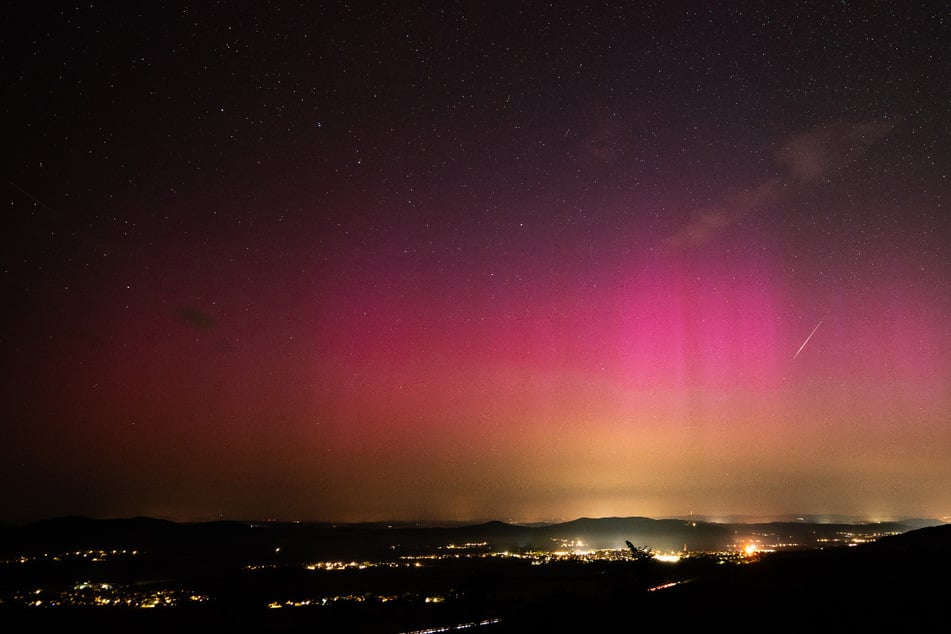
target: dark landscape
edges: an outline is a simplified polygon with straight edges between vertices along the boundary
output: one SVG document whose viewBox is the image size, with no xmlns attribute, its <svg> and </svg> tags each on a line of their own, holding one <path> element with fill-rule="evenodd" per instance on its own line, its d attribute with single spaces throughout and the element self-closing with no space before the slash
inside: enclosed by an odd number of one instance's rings
<svg viewBox="0 0 951 634">
<path fill-rule="evenodd" d="M 951 632 L 951 122 L 951 4 L 884 2 L 290 2 L 9 2 L 0 35 L 4 156 L 0 251 L 0 632 L 290 632 L 359 634 L 676 632 L 931 633 Z"/>
<path fill-rule="evenodd" d="M 147 518 L 104 520 L 65 518 L 2 528 L 2 622 L 163 632 L 177 627 L 264 631 L 430 632 L 469 630 L 496 632 L 607 630 L 629 631 L 646 622 L 667 623 L 671 628 L 726 626 L 742 629 L 873 628 L 889 623 L 900 630 L 943 622 L 948 585 L 946 572 L 951 564 L 951 525 L 929 520 L 852 524 L 801 521 L 731 524 L 674 519 L 606 518 L 527 526 L 491 522 L 472 525 L 354 524 L 350 525 L 256 522 L 177 523 Z M 665 561 L 652 555 L 680 550 L 679 561 Z M 168 602 L 144 606 L 148 595 L 169 597 Z M 744 553 L 736 549 L 757 541 L 762 551 Z M 92 604 L 92 595 L 111 598 L 112 604 Z"/>
</svg>

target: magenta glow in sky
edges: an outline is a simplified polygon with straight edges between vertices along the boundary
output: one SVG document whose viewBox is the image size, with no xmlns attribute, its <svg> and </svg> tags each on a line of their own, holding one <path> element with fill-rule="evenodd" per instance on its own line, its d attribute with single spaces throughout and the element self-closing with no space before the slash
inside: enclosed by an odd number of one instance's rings
<svg viewBox="0 0 951 634">
<path fill-rule="evenodd" d="M 242 13 L 199 8 L 187 16 L 166 11 L 36 10 L 15 40 L 4 118 L 15 142 L 8 154 L 3 280 L 9 308 L 3 320 L 4 398 L 2 469 L 7 521 L 60 515 L 264 518 L 347 521 L 389 519 L 536 520 L 599 516 L 851 515 L 867 519 L 951 516 L 951 275 L 947 133 L 947 18 L 922 9 L 830 7 L 578 10 L 527 5 L 511 12 L 261 8 Z"/>
</svg>

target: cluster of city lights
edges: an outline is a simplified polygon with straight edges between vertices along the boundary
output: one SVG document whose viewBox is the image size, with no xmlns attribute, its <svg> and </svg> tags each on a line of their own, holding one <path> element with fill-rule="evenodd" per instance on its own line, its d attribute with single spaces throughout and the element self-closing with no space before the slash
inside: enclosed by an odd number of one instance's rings
<svg viewBox="0 0 951 634">
<path fill-rule="evenodd" d="M 245 570 L 255 571 L 270 568 L 299 566 L 316 573 L 366 570 L 380 568 L 419 568 L 462 559 L 509 559 L 525 561 L 536 567 L 564 562 L 576 563 L 637 561 L 647 559 L 672 564 L 693 557 L 715 558 L 719 564 L 742 564 L 757 561 L 763 554 L 785 549 L 803 548 L 801 544 L 785 540 L 775 533 L 736 534 L 736 540 L 722 552 L 689 552 L 685 543 L 682 551 L 655 552 L 649 549 L 637 549 L 628 542 L 629 549 L 592 548 L 580 539 L 554 539 L 550 549 L 516 551 L 492 550 L 488 542 L 452 543 L 437 547 L 434 552 L 402 556 L 382 561 L 318 561 L 307 563 L 264 563 L 245 566 Z M 149 589 L 100 581 L 82 581 L 61 589 L 34 588 L 14 592 L 0 600 L 8 603 L 40 608 L 62 606 L 114 606 L 144 608 L 172 607 L 189 603 L 210 601 L 209 597 L 184 589 Z M 142 551 L 130 549 L 87 549 L 54 554 L 48 553 L 22 555 L 0 561 L 0 565 L 18 566 L 56 562 L 104 562 L 110 559 L 140 555 Z M 345 603 L 408 601 L 430 604 L 446 602 L 447 597 L 439 595 L 426 596 L 409 593 L 398 595 L 367 595 L 340 595 L 270 602 L 270 608 L 321 606 Z M 844 531 L 831 538 L 816 538 L 817 546 L 856 546 L 894 533 Z M 658 590 L 669 586 L 663 585 L 650 590 Z"/>
<path fill-rule="evenodd" d="M 405 600 L 417 601 L 427 604 L 445 603 L 446 597 L 439 595 L 432 595 L 422 596 L 410 593 L 405 593 L 398 595 L 389 594 L 385 595 L 361 594 L 338 595 L 323 597 L 269 602 L 267 607 L 273 609 L 308 607 L 323 607 L 337 604 L 374 602 L 379 603 L 387 603 L 395 601 Z"/>
<path fill-rule="evenodd" d="M 207 596 L 185 590 L 160 589 L 150 590 L 139 590 L 104 582 L 91 582 L 85 581 L 74 584 L 71 588 L 59 590 L 34 589 L 26 593 L 17 593 L 13 598 L 16 604 L 37 608 L 48 607 L 121 607 L 144 608 L 177 607 L 185 603 L 201 603 L 210 600 Z"/>
<path fill-rule="evenodd" d="M 82 560 L 92 562 L 104 562 L 113 558 L 128 556 L 136 556 L 142 553 L 138 550 L 120 549 L 105 550 L 101 549 L 89 549 L 63 552 L 59 553 L 42 553 L 27 555 L 20 555 L 12 559 L 0 560 L 0 565 L 17 564 L 29 564 L 50 561 L 56 562 Z"/>
</svg>

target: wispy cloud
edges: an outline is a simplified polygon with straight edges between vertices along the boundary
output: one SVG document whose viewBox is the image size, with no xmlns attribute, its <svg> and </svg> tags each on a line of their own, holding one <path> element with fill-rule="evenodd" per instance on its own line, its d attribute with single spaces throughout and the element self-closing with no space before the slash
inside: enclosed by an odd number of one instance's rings
<svg viewBox="0 0 951 634">
<path fill-rule="evenodd" d="M 179 312 L 180 316 L 187 322 L 192 325 L 199 328 L 208 329 L 213 328 L 217 326 L 217 321 L 211 316 L 193 307 L 182 307 Z"/>
<path fill-rule="evenodd" d="M 871 119 L 853 123 L 841 122 L 808 130 L 787 139 L 774 154 L 773 159 L 782 169 L 780 175 L 771 177 L 749 188 L 728 192 L 716 203 L 696 210 L 683 228 L 666 240 L 667 247 L 675 249 L 692 249 L 713 240 L 745 217 L 775 203 L 796 190 L 850 164 L 887 136 L 897 124 L 896 119 Z"/>
<path fill-rule="evenodd" d="M 696 210 L 689 222 L 678 232 L 666 240 L 667 246 L 676 249 L 691 249 L 711 241 L 746 216 L 781 198 L 787 185 L 783 178 L 773 177 L 761 183 L 753 189 L 735 191 L 726 195 L 716 204 Z"/>
</svg>

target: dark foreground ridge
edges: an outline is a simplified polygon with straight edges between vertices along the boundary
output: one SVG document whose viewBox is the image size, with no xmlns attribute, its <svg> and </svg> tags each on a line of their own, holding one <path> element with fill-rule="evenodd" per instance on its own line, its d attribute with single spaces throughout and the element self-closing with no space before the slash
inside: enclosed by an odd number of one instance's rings
<svg viewBox="0 0 951 634">
<path fill-rule="evenodd" d="M 650 626 L 674 629 L 727 627 L 736 631 L 881 631 L 884 627 L 906 632 L 946 626 L 951 558 L 951 525 L 923 522 L 865 525 L 783 522 L 749 525 L 632 518 L 581 519 L 570 523 L 527 527 L 495 522 L 471 526 L 347 525 L 233 522 L 182 524 L 146 518 L 103 520 L 66 518 L 21 526 L 1 526 L 0 626 L 95 628 L 101 631 L 167 631 L 177 628 L 223 631 L 486 632 L 632 631 Z M 752 535 L 768 536 L 796 546 L 734 563 L 714 555 L 684 557 L 675 564 L 633 555 L 642 545 L 646 550 L 713 551 L 733 547 Z M 604 556 L 560 556 L 558 550 L 583 540 L 588 548 L 614 549 Z M 881 535 L 871 540 L 841 541 L 842 535 Z M 68 603 L 79 596 L 107 602 L 101 605 Z M 117 605 L 119 598 L 139 603 Z"/>
</svg>

